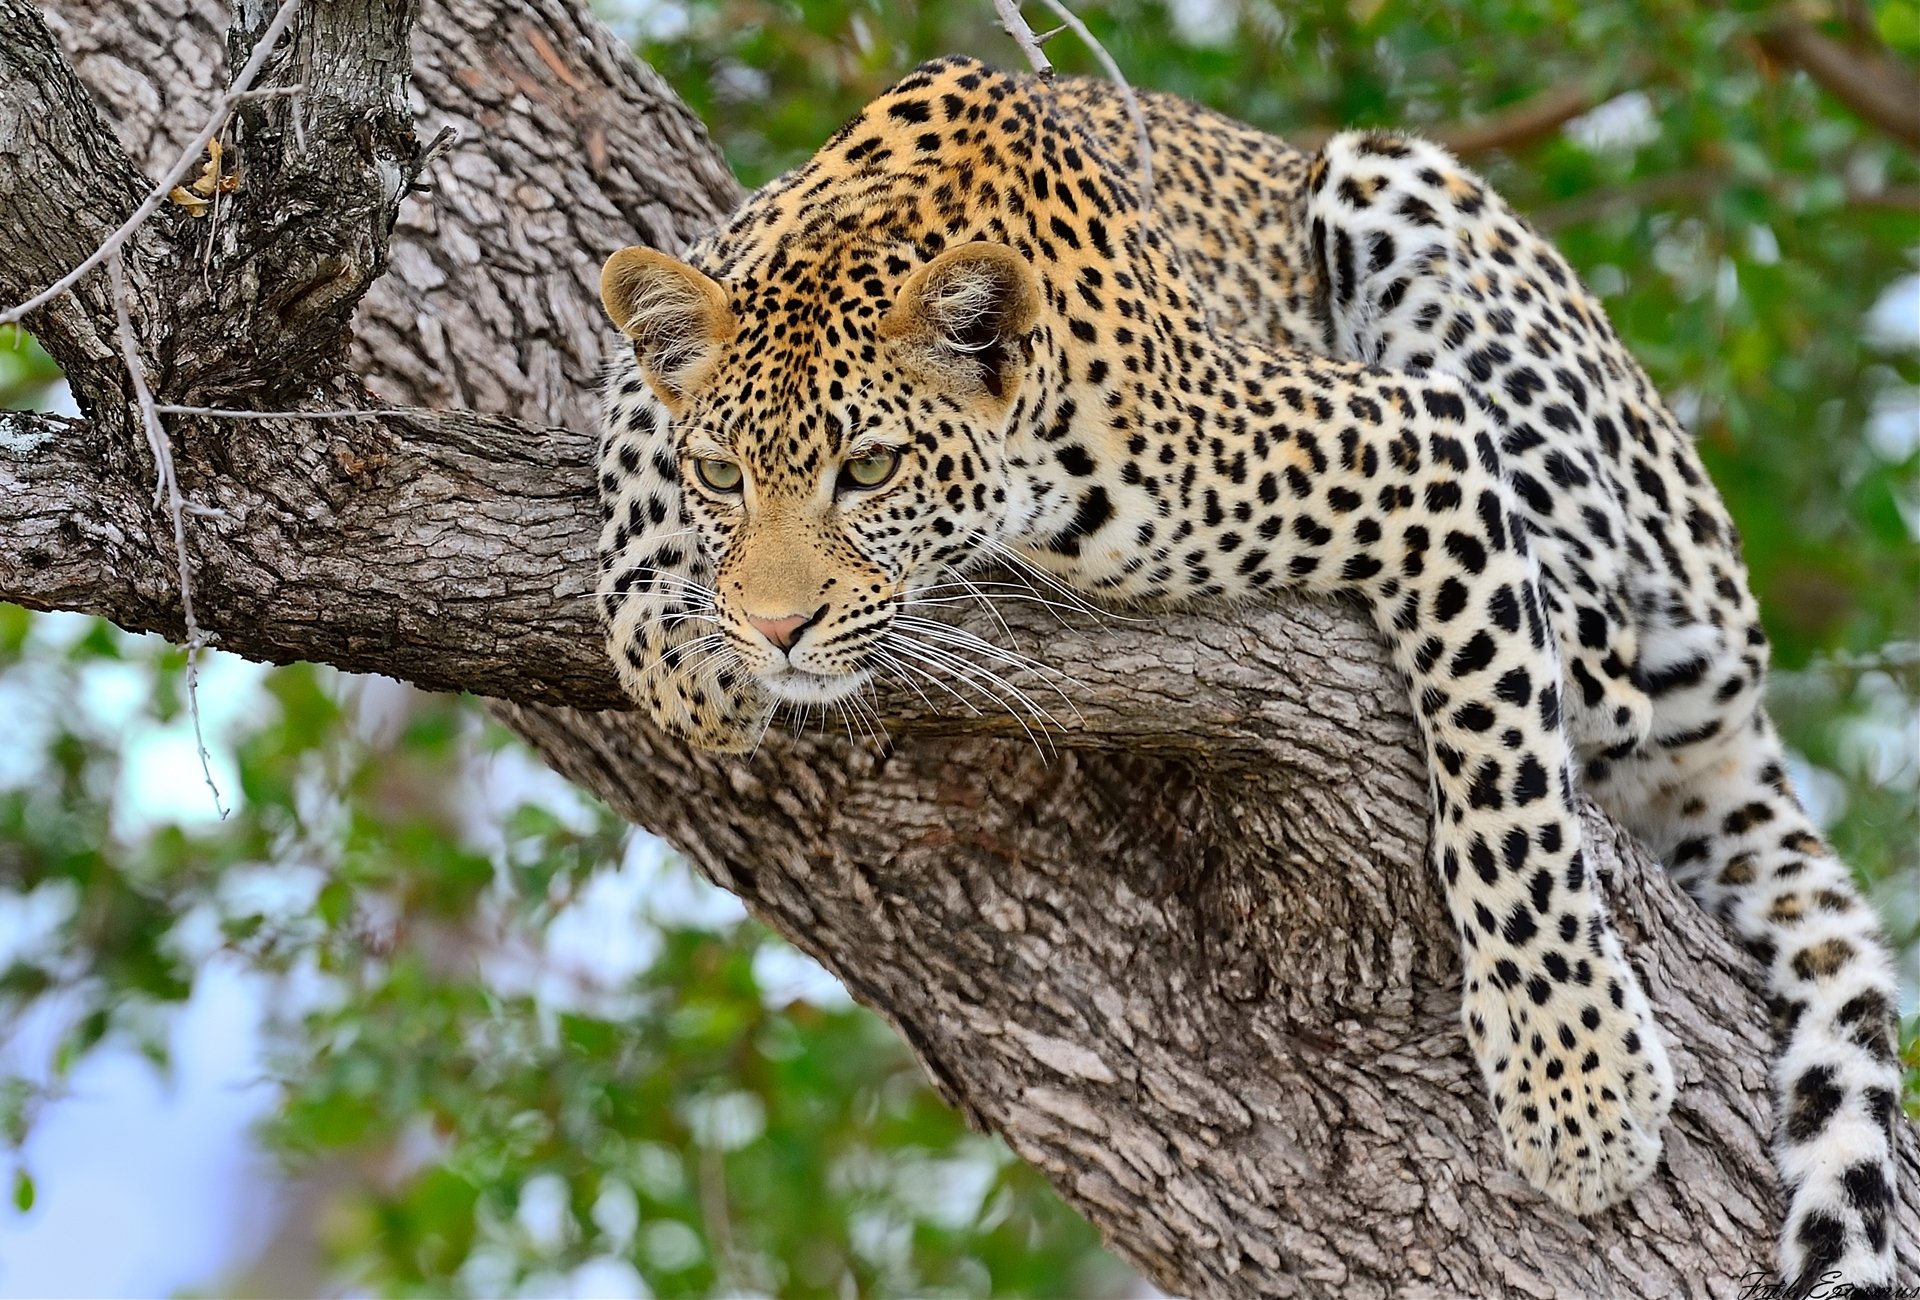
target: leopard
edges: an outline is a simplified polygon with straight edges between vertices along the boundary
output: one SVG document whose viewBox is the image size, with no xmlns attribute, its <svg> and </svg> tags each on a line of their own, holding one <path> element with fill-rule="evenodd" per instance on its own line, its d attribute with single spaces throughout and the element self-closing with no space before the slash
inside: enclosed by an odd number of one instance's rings
<svg viewBox="0 0 1920 1300">
<path fill-rule="evenodd" d="M 1349 130 L 1305 151 L 1181 98 L 1091 79 L 1011 73 L 956 55 L 917 67 L 848 122 L 807 162 L 759 190 L 681 259 L 644 246 L 616 250 L 601 270 L 602 302 L 622 337 L 606 381 L 600 451 L 600 610 L 621 687 L 666 734 L 720 754 L 752 751 L 778 708 L 828 708 L 903 668 L 897 629 L 924 592 L 1010 562 L 1058 590 L 1117 607 L 1225 606 L 1283 591 L 1360 598 L 1404 678 L 1430 776 L 1431 858 L 1460 947 L 1462 1024 L 1510 1164 L 1554 1203 L 1583 1216 L 1618 1205 L 1657 1169 L 1676 1082 L 1660 1027 L 1609 913 L 1579 818 L 1583 796 L 1627 827 L 1763 969 L 1775 1030 L 1776 1161 L 1787 1195 L 1778 1267 L 1796 1290 L 1844 1280 L 1857 1296 L 1892 1294 L 1896 981 L 1878 922 L 1797 797 L 1763 698 L 1768 650 L 1734 526 L 1682 428 L 1567 261 L 1482 179 L 1440 146 L 1406 133 Z"/>
</svg>

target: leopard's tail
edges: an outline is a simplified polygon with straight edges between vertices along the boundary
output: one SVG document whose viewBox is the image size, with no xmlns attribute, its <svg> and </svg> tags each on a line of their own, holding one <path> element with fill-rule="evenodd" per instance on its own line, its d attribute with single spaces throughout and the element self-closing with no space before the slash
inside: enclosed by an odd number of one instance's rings
<svg viewBox="0 0 1920 1300">
<path fill-rule="evenodd" d="M 1664 768 L 1657 792 L 1615 809 L 1705 908 L 1724 921 L 1764 969 L 1780 1049 L 1774 1067 L 1777 1107 L 1776 1154 L 1787 1193 L 1789 1210 L 1779 1245 L 1784 1278 L 1802 1293 L 1847 1282 L 1854 1297 L 1892 1294 L 1897 1250 L 1915 1250 L 1896 1225 L 1894 1133 L 1902 1081 L 1895 1048 L 1896 979 L 1881 928 L 1845 866 L 1821 838 L 1791 789 L 1782 747 L 1766 715 L 1756 710 L 1748 724 L 1709 752 L 1685 756 L 1656 749 L 1642 760 L 1650 776 Z"/>
</svg>

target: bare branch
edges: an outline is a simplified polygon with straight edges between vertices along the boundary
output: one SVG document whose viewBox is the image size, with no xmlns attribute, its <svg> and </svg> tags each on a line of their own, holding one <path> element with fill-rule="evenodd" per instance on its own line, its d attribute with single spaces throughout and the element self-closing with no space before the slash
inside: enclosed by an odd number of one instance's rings
<svg viewBox="0 0 1920 1300">
<path fill-rule="evenodd" d="M 57 298 L 117 251 L 133 233 L 161 207 L 176 186 L 201 159 L 210 141 L 221 131 L 234 107 L 249 97 L 249 88 L 304 0 L 285 0 L 225 95 L 221 97 L 205 125 L 131 215 L 91 255 L 49 287 L 15 307 L 0 312 L 0 325 L 19 322 L 28 314 Z M 290 93 L 278 87 L 266 94 Z"/>
<path fill-rule="evenodd" d="M 1914 70 L 1900 67 L 1886 52 L 1862 53 L 1804 23 L 1788 22 L 1761 31 L 1757 38 L 1761 48 L 1774 58 L 1802 69 L 1822 88 L 1863 119 L 1915 152 L 1920 152 L 1920 77 Z"/>
<path fill-rule="evenodd" d="M 1601 105 L 1634 81 L 1633 70 L 1625 74 L 1616 73 L 1590 82 L 1551 86 L 1530 97 L 1487 116 L 1468 122 L 1430 127 L 1417 132 L 1466 158 L 1499 149 L 1523 149 L 1550 137 L 1564 125 Z M 1341 128 L 1309 127 L 1288 133 L 1288 140 L 1301 150 L 1317 150 Z"/>
<path fill-rule="evenodd" d="M 153 408 L 160 414 L 174 414 L 225 420 L 248 421 L 374 420 L 392 417 L 418 417 L 419 410 L 404 408 L 341 409 L 305 411 L 254 411 L 191 405 L 158 404 Z"/>
<path fill-rule="evenodd" d="M 451 151 L 460 141 L 460 131 L 452 125 L 442 125 L 420 153 L 413 167 L 413 176 L 410 186 L 412 193 L 431 193 L 433 188 L 418 179 L 434 163 Z"/>
<path fill-rule="evenodd" d="M 174 534 L 106 427 L 14 412 L 0 419 L 0 598 L 36 608 L 78 609 L 180 642 L 217 632 L 222 649 L 274 663 L 306 658 L 401 677 L 427 687 L 601 707 L 625 705 L 603 655 L 590 594 L 594 585 L 591 440 L 579 434 L 465 413 L 411 411 L 369 419 L 260 419 L 246 441 L 243 475 L 230 457 L 217 467 L 202 456 L 227 444 L 177 414 L 170 441 L 179 482 L 208 513 L 194 522 L 193 629 L 188 627 Z"/>
<path fill-rule="evenodd" d="M 1042 40 L 1036 36 L 1020 12 L 1019 0 L 994 0 L 994 6 L 1002 28 L 1016 43 L 1027 58 L 1034 73 L 1044 79 L 1053 76 L 1053 66 L 1041 48 Z"/>
</svg>

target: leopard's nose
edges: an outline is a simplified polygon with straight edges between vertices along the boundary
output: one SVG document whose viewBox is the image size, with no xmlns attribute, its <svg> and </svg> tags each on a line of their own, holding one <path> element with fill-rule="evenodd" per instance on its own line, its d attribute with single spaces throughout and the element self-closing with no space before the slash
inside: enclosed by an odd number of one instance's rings
<svg viewBox="0 0 1920 1300">
<path fill-rule="evenodd" d="M 748 614 L 746 620 L 750 625 L 776 647 L 784 651 L 791 649 L 803 632 L 818 616 L 818 611 L 812 615 L 796 614 L 773 618 L 767 618 Z"/>
</svg>

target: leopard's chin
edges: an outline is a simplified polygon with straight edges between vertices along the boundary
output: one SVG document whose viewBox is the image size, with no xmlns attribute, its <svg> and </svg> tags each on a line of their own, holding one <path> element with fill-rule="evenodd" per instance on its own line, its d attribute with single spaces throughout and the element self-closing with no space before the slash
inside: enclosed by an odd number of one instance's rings
<svg viewBox="0 0 1920 1300">
<path fill-rule="evenodd" d="M 784 665 L 781 671 L 759 678 L 768 695 L 778 702 L 803 705 L 824 705 L 836 703 L 853 695 L 871 680 L 871 671 L 864 669 L 842 674 L 823 674 Z"/>
</svg>

